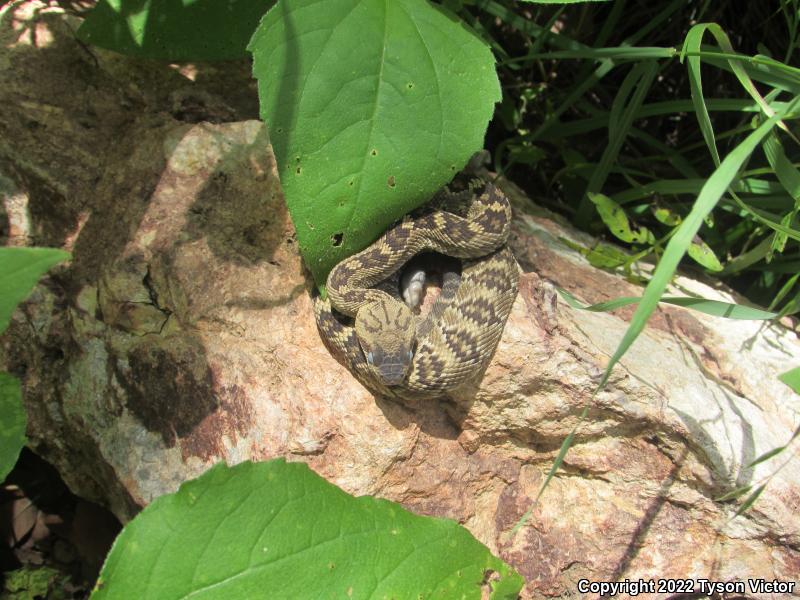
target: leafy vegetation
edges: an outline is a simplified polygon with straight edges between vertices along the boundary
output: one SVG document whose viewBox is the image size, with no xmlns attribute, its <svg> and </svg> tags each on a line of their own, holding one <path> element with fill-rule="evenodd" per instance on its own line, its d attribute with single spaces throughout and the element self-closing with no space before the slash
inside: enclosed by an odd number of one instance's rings
<svg viewBox="0 0 800 600">
<path fill-rule="evenodd" d="M 3 594 L 4 600 L 29 600 L 33 599 L 60 600 L 67 600 L 72 597 L 66 590 L 68 583 L 66 576 L 55 569 L 44 566 L 36 568 L 22 568 L 5 574 Z"/>
<path fill-rule="evenodd" d="M 597 234 L 607 233 L 630 248 L 630 255 L 595 254 L 602 267 L 628 267 L 637 260 L 650 259 L 673 263 L 688 254 L 690 262 L 729 283 L 753 300 L 784 314 L 798 310 L 798 228 L 800 189 L 796 165 L 797 141 L 786 123 L 795 118 L 800 71 L 789 64 L 797 49 L 798 5 L 791 1 L 748 5 L 744 13 L 733 4 L 681 1 L 642 5 L 617 1 L 610 5 L 544 6 L 489 0 L 450 3 L 493 44 L 505 97 L 488 134 L 498 170 L 522 184 L 536 201 L 568 216 L 579 225 Z M 749 133 L 779 112 L 783 120 L 770 124 L 756 142 L 742 146 Z M 733 161 L 708 185 L 726 156 L 738 153 L 740 160 Z M 685 223 L 701 196 L 706 206 L 694 214 L 697 222 Z M 685 237 L 666 254 L 668 246 L 677 235 Z M 737 52 L 731 38 L 746 46 Z"/>
<path fill-rule="evenodd" d="M 157 498 L 125 528 L 116 541 L 100 575 L 93 599 L 133 598 L 167 600 L 174 598 L 389 598 L 480 598 L 485 584 L 491 599 L 515 599 L 523 583 L 521 577 L 454 521 L 416 516 L 391 502 L 368 497 L 354 498 L 315 474 L 304 464 L 278 460 L 262 463 L 243 463 L 231 468 L 220 463 L 195 480 L 184 483 L 178 492 Z M 497 574 L 486 584 L 486 572 Z"/>
</svg>

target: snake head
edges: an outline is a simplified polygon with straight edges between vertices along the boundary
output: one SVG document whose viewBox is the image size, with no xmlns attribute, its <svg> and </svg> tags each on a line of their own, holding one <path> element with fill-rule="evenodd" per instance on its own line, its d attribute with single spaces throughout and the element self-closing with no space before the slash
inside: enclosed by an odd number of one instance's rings
<svg viewBox="0 0 800 600">
<path fill-rule="evenodd" d="M 386 386 L 399 385 L 405 378 L 411 365 L 415 341 L 415 321 L 410 309 L 403 303 L 392 300 L 379 300 L 360 307 L 355 319 L 355 331 L 367 363 L 372 373 Z"/>
</svg>

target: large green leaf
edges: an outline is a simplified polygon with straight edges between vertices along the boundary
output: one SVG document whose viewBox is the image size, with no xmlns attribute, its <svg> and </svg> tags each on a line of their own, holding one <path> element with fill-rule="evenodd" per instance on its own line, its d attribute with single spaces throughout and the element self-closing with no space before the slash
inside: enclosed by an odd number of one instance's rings
<svg viewBox="0 0 800 600">
<path fill-rule="evenodd" d="M 297 231 L 300 249 L 318 284 L 324 284 L 328 272 L 337 262 L 369 245 L 395 220 L 426 201 L 462 167 L 481 144 L 500 91 L 491 50 L 461 22 L 425 0 L 280 0 L 266 15 L 249 44 L 254 57 L 253 73 L 258 80 L 261 115 L 268 125 L 287 204 Z"/>
<path fill-rule="evenodd" d="M 26 415 L 22 407 L 20 385 L 18 380 L 7 373 L 0 372 L 0 481 L 4 480 L 15 464 L 21 449 L 25 443 Z"/>
<path fill-rule="evenodd" d="M 70 257 L 70 253 L 61 250 L 48 248 L 27 248 L 5 247 L 0 249 L 0 334 L 7 326 L 11 315 L 18 303 L 25 299 L 41 276 L 54 265 Z"/>
<path fill-rule="evenodd" d="M 370 497 L 352 497 L 312 472 L 305 464 L 278 460 L 262 463 L 243 463 L 231 468 L 220 463 L 195 480 L 183 484 L 177 493 L 160 497 L 125 527 L 113 546 L 99 578 L 93 599 L 129 598 L 166 600 L 182 598 L 238 600 L 258 598 L 281 599 L 341 598 L 356 599 L 479 598 L 486 571 L 495 571 L 501 579 L 492 583 L 492 598 L 516 598 L 523 579 L 454 521 L 416 516 L 391 502 Z"/>
<path fill-rule="evenodd" d="M 100 0 L 77 31 L 77 36 L 85 42 L 132 56 L 175 61 L 235 59 L 245 57 L 247 43 L 262 17 L 275 0 Z"/>
</svg>

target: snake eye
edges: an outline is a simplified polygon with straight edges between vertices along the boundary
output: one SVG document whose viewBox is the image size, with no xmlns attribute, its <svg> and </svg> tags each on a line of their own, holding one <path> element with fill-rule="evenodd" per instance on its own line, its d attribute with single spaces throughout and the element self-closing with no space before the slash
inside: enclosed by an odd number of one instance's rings
<svg viewBox="0 0 800 600">
<path fill-rule="evenodd" d="M 372 365 L 373 363 L 373 354 L 371 351 L 367 353 L 366 358 L 368 364 Z"/>
</svg>

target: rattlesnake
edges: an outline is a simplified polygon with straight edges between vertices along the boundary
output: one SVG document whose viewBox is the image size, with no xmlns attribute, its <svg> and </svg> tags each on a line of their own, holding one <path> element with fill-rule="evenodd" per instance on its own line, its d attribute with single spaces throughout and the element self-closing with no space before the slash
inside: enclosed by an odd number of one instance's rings
<svg viewBox="0 0 800 600">
<path fill-rule="evenodd" d="M 337 264 L 327 277 L 327 299 L 315 298 L 315 314 L 319 331 L 328 348 L 366 387 L 381 395 L 410 399 L 418 399 L 439 396 L 482 373 L 496 347 L 517 293 L 518 267 L 512 253 L 505 245 L 509 234 L 511 211 L 508 199 L 491 183 L 474 178 L 466 186 L 458 180 L 439 193 L 431 205 L 446 207 L 467 201 L 469 206 L 465 216 L 439 210 L 430 210 L 414 218 L 407 218 L 389 230 L 369 247 Z M 444 289 L 419 339 L 415 336 L 419 320 L 402 301 L 373 286 L 389 277 L 415 255 L 426 249 L 462 259 L 461 277 L 450 299 Z"/>
</svg>

